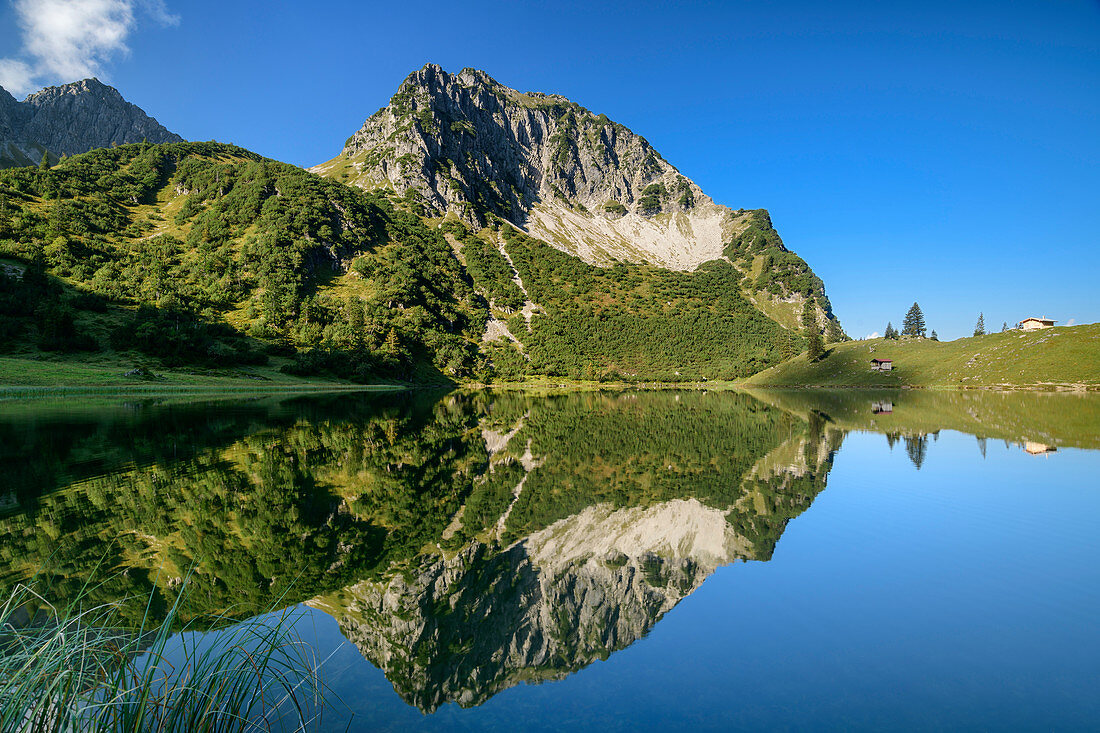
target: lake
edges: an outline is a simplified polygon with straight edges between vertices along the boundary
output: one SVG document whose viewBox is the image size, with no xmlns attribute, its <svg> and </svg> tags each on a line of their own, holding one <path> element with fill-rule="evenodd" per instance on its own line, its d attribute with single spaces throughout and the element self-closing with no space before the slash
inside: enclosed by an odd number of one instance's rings
<svg viewBox="0 0 1100 733">
<path fill-rule="evenodd" d="M 548 394 L 487 390 L 211 398 L 101 397 L 0 401 L 0 586 L 33 579 L 61 599 L 95 576 L 94 600 L 115 602 L 135 626 L 146 613 L 162 613 L 187 578 L 181 619 L 250 618 L 293 607 L 296 631 L 317 651 L 333 694 L 321 730 L 653 730 L 958 728 L 1096 730 L 1100 721 L 1100 395 L 905 391 L 615 391 Z"/>
</svg>

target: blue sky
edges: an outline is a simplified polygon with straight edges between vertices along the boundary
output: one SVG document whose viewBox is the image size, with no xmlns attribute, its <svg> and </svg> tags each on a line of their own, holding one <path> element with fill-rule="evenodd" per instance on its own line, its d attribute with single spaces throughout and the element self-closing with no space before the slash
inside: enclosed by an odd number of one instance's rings
<svg viewBox="0 0 1100 733">
<path fill-rule="evenodd" d="M 976 3 L 800 2 L 691 3 L 675 6 L 659 2 L 395 3 L 239 3 L 169 0 L 17 0 L 0 5 L 0 80 L 30 89 L 94 73 L 187 139 L 228 141 L 301 166 L 328 160 L 410 72 L 431 60 L 452 71 L 477 66 L 512 88 L 560 93 L 637 131 L 717 201 L 735 208 L 768 208 L 783 239 L 823 277 L 835 309 L 851 336 L 863 336 L 898 324 L 914 300 L 943 339 L 969 335 L 980 311 L 990 327 L 1038 314 L 1081 323 L 1100 321 L 1100 2 L 1060 1 Z"/>
</svg>

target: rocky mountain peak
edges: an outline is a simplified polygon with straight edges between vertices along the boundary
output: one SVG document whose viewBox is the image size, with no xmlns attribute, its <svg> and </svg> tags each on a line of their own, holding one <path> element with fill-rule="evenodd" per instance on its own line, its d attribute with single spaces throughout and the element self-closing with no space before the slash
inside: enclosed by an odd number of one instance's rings
<svg viewBox="0 0 1100 733">
<path fill-rule="evenodd" d="M 388 188 L 431 212 L 453 214 L 478 227 L 492 216 L 501 217 L 563 249 L 599 265 L 618 260 L 644 261 L 685 270 L 721 256 L 723 238 L 731 228 L 727 209 L 715 206 L 699 187 L 661 157 L 643 136 L 560 95 L 518 91 L 502 84 L 483 71 L 467 67 L 454 75 L 430 63 L 406 77 L 386 107 L 373 114 L 347 142 L 340 156 L 312 170 L 367 188 Z"/>
<path fill-rule="evenodd" d="M 625 126 L 557 94 L 518 91 L 471 67 L 452 74 L 435 64 L 427 64 L 401 82 L 390 103 L 369 117 L 336 157 L 310 170 L 362 188 L 391 190 L 422 216 L 455 216 L 478 229 L 498 217 L 555 248 L 601 267 L 620 262 L 645 263 L 671 269 L 693 270 L 708 262 L 723 261 L 746 275 L 746 294 L 767 316 L 797 331 L 804 301 L 815 298 L 821 322 L 833 319 L 823 285 L 802 259 L 785 248 L 764 210 L 735 210 L 716 204 L 693 182 L 662 157 L 647 140 Z"/>
<path fill-rule="evenodd" d="M 146 141 L 153 143 L 183 142 L 181 137 L 169 131 L 138 107 L 126 101 L 118 90 L 93 77 L 66 84 L 46 88 L 30 95 L 22 102 L 17 102 L 6 92 L 0 95 L 0 167 L 36 164 L 46 150 L 52 158 L 81 153 L 93 148 Z"/>
<path fill-rule="evenodd" d="M 44 88 L 27 96 L 24 102 L 37 107 L 42 107 L 50 104 L 65 96 L 91 95 L 98 98 L 115 102 L 126 102 L 118 90 L 101 82 L 98 78 L 93 77 L 61 85 Z"/>
</svg>

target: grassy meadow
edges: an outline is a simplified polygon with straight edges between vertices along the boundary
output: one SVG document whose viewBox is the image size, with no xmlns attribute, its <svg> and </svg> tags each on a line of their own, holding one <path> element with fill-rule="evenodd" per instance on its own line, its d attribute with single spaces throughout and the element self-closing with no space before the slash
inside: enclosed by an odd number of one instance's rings
<svg viewBox="0 0 1100 733">
<path fill-rule="evenodd" d="M 945 342 L 917 339 L 851 341 L 830 345 L 822 359 L 811 362 L 802 354 L 744 380 L 747 385 L 768 386 L 994 388 L 1073 389 L 1100 389 L 1100 323 L 1028 332 L 1012 331 Z M 878 372 L 870 370 L 870 359 L 893 359 L 894 371 Z"/>
</svg>

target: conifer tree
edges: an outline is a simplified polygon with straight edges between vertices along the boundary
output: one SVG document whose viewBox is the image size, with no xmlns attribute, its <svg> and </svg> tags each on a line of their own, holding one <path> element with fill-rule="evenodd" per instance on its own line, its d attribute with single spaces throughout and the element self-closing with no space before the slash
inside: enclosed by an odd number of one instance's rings
<svg viewBox="0 0 1100 733">
<path fill-rule="evenodd" d="M 824 346 L 821 334 L 817 329 L 812 329 L 807 338 L 807 357 L 811 362 L 820 359 L 824 354 Z"/>
<path fill-rule="evenodd" d="M 824 351 L 824 347 L 816 311 L 813 307 L 811 299 L 806 299 L 801 317 L 801 321 L 807 336 L 807 356 L 810 361 L 815 361 L 823 355 Z"/>
<path fill-rule="evenodd" d="M 5 239 L 9 237 L 11 232 L 11 220 L 6 195 L 0 192 L 0 239 Z"/>
<path fill-rule="evenodd" d="M 390 355 L 396 355 L 400 348 L 399 339 L 395 329 L 391 327 L 383 346 L 384 351 Z"/>
<path fill-rule="evenodd" d="M 978 336 L 986 335 L 985 325 L 984 320 L 984 313 L 980 313 L 979 318 L 976 324 L 973 335 Z"/>
<path fill-rule="evenodd" d="M 893 327 L 891 322 L 888 322 L 887 326 L 884 333 L 884 338 L 889 339 L 898 339 L 898 334 L 897 330 Z"/>
<path fill-rule="evenodd" d="M 922 312 L 918 304 L 915 301 L 913 305 L 909 310 L 905 317 L 903 324 L 902 335 L 913 337 L 924 337 L 926 332 L 926 327 Z"/>
<path fill-rule="evenodd" d="M 39 169 L 44 171 L 49 169 L 50 167 L 48 150 L 44 150 L 39 166 Z"/>
<path fill-rule="evenodd" d="M 812 298 L 806 298 L 801 316 L 801 324 L 804 329 L 817 329 L 818 323 L 816 310 L 814 307 L 814 302 Z"/>
<path fill-rule="evenodd" d="M 1007 322 L 1003 322 L 1001 331 L 1002 333 L 1007 332 L 1008 328 L 1007 326 Z"/>
<path fill-rule="evenodd" d="M 934 329 L 931 333 L 930 340 L 939 342 L 938 336 L 935 330 Z"/>
</svg>

